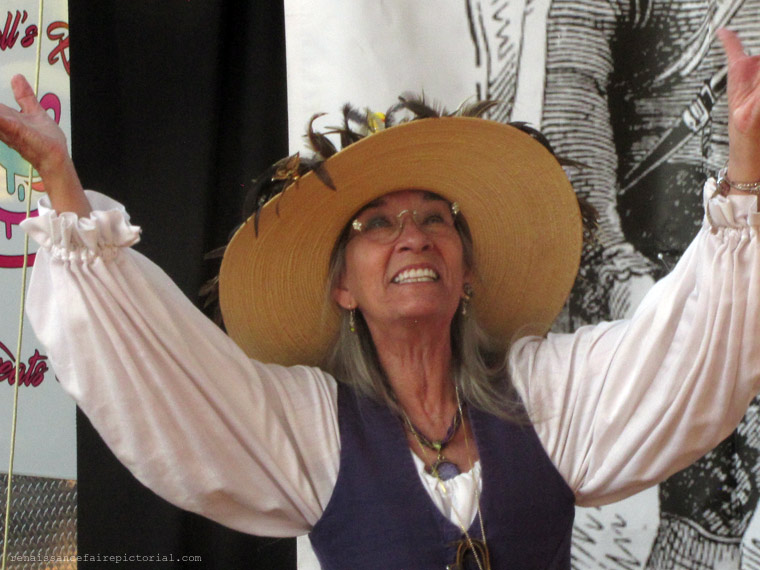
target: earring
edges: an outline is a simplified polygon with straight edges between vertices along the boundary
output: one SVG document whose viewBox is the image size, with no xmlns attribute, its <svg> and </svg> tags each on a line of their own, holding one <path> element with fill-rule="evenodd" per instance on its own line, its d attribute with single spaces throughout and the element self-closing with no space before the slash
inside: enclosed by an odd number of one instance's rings
<svg viewBox="0 0 760 570">
<path fill-rule="evenodd" d="M 355 323 L 355 310 L 356 309 L 352 308 L 349 311 L 349 329 L 351 333 L 355 333 L 356 332 Z"/>
<path fill-rule="evenodd" d="M 468 310 L 470 301 L 474 294 L 473 286 L 469 283 L 465 283 L 463 287 L 463 291 L 461 309 L 461 313 L 464 317 L 468 314 Z"/>
</svg>

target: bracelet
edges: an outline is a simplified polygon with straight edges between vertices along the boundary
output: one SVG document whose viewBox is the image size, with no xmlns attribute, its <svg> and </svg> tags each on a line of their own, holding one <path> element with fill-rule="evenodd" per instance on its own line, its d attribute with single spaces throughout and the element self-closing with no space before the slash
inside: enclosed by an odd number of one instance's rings
<svg viewBox="0 0 760 570">
<path fill-rule="evenodd" d="M 731 188 L 743 192 L 749 193 L 760 197 L 760 181 L 750 182 L 734 182 L 727 177 L 727 165 L 719 171 L 717 179 L 717 187 L 722 195 L 726 195 Z"/>
</svg>

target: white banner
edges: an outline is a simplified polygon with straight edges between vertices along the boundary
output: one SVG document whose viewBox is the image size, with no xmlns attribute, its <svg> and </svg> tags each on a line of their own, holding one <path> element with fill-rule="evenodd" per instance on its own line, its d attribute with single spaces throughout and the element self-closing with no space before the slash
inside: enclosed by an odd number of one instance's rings
<svg viewBox="0 0 760 570">
<path fill-rule="evenodd" d="M 328 112 L 318 125 L 337 125 L 343 102 L 384 112 L 402 92 L 424 92 L 427 98 L 452 110 L 469 97 L 498 99 L 504 103 L 491 117 L 497 120 L 525 120 L 544 130 L 561 153 L 593 165 L 572 182 L 612 213 L 602 219 L 602 233 L 621 236 L 616 251 L 602 251 L 595 274 L 609 281 L 598 286 L 604 302 L 584 305 L 566 321 L 575 324 L 625 316 L 656 277 L 682 252 L 682 242 L 660 242 L 650 227 L 637 231 L 635 224 L 660 219 L 646 211 L 653 203 L 694 218 L 678 224 L 688 237 L 694 234 L 701 218 L 701 205 L 690 211 L 685 204 L 697 189 L 693 181 L 726 159 L 725 97 L 719 79 L 725 59 L 713 31 L 726 24 L 740 31 L 748 48 L 760 50 L 760 2 L 756 0 L 653 1 L 620 3 L 597 0 L 419 0 L 410 3 L 375 0 L 285 0 L 291 151 L 302 150 L 307 121 L 316 112 Z M 602 509 L 577 509 L 573 539 L 574 568 L 624 569 L 653 568 L 760 568 L 759 531 L 753 517 L 759 493 L 757 456 L 760 445 L 752 411 L 737 433 L 736 452 L 702 461 L 660 493 L 667 503 L 661 506 L 656 488 Z M 683 194 L 660 199 L 653 188 L 632 188 L 638 171 L 637 185 L 653 172 L 669 190 L 685 180 Z M 697 126 L 667 155 L 657 141 L 671 130 L 677 133 L 681 120 Z M 717 102 L 693 121 L 682 112 L 704 101 L 706 84 Z M 299 545 L 299 567 L 318 568 L 304 540 Z M 697 171 L 692 179 L 684 173 L 690 168 Z M 639 195 L 643 204 L 629 205 Z"/>
</svg>

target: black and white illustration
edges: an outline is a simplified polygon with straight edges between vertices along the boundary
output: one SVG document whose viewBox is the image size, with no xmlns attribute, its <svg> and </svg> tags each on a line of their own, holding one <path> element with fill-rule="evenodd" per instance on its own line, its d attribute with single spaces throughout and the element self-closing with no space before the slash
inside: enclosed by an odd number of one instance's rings
<svg viewBox="0 0 760 570">
<path fill-rule="evenodd" d="M 568 172 L 574 185 L 600 212 L 600 230 L 596 246 L 586 252 L 582 272 L 569 302 L 562 327 L 573 328 L 585 323 L 626 317 L 654 281 L 672 269 L 702 219 L 701 181 L 724 166 L 728 152 L 725 57 L 714 31 L 724 25 L 739 31 L 750 51 L 760 50 L 760 4 L 757 0 L 645 1 L 584 0 L 469 1 L 468 12 L 483 76 L 478 89 L 482 97 L 506 100 L 497 119 L 529 120 L 540 125 L 558 153 L 588 165 Z M 748 530 L 757 505 L 760 470 L 758 463 L 758 405 L 757 400 L 735 433 L 710 454 L 659 486 L 657 531 L 644 561 L 632 543 L 649 537 L 626 536 L 626 514 L 617 514 L 617 528 L 607 528 L 609 542 L 604 547 L 592 534 L 605 530 L 596 515 L 579 513 L 576 540 L 577 568 L 760 568 L 758 542 Z"/>
</svg>

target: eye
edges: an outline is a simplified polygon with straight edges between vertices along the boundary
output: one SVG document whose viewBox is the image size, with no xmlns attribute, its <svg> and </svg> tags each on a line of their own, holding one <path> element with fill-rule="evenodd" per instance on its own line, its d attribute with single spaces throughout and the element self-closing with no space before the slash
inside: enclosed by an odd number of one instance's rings
<svg viewBox="0 0 760 570">
<path fill-rule="evenodd" d="M 438 212 L 432 212 L 425 214 L 422 220 L 422 224 L 426 226 L 429 225 L 444 224 L 445 220 L 444 216 Z"/>
<path fill-rule="evenodd" d="M 364 224 L 364 230 L 369 231 L 388 228 L 393 226 L 393 222 L 391 218 L 385 215 L 378 214 L 373 216 L 366 220 Z"/>
</svg>

